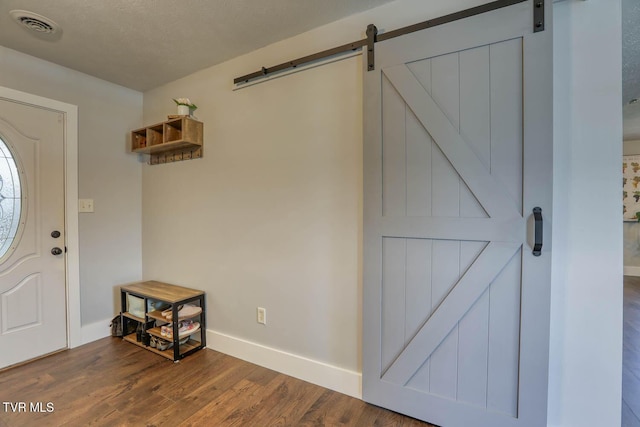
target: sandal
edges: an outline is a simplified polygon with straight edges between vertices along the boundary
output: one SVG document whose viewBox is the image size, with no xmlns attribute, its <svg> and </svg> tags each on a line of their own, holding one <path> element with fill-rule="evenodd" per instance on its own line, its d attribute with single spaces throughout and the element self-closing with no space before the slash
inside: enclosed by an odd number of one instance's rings
<svg viewBox="0 0 640 427">
<path fill-rule="evenodd" d="M 196 306 L 192 304 L 186 304 L 179 310 L 178 314 L 178 318 L 189 318 L 194 317 L 202 312 L 202 308 L 198 306 Z"/>
<path fill-rule="evenodd" d="M 169 307 L 169 308 L 161 312 L 161 315 L 167 319 L 167 320 L 171 320 L 172 318 L 172 307 Z M 183 307 L 183 305 L 181 305 L 177 307 L 179 312 Z"/>
</svg>

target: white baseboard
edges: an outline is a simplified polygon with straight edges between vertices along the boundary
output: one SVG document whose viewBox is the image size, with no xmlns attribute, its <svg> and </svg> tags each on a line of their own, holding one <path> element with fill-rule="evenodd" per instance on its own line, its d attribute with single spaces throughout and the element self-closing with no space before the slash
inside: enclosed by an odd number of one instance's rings
<svg viewBox="0 0 640 427">
<path fill-rule="evenodd" d="M 624 266 L 624 275 L 631 276 L 640 276 L 640 267 Z"/>
<path fill-rule="evenodd" d="M 81 330 L 81 344 L 83 345 L 111 335 L 111 329 L 109 325 L 112 319 L 108 318 L 103 320 L 86 325 L 82 325 Z"/>
<path fill-rule="evenodd" d="M 362 379 L 360 373 L 334 366 L 325 363 L 258 344 L 208 329 L 207 334 L 207 347 L 229 355 L 282 373 L 359 399 L 362 399 Z"/>
</svg>

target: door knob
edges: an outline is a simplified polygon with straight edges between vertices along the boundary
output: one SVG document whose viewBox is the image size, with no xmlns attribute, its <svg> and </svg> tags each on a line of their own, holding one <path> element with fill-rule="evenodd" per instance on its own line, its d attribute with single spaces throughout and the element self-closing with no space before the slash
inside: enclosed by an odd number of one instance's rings
<svg viewBox="0 0 640 427">
<path fill-rule="evenodd" d="M 55 230 L 51 232 L 51 237 L 54 238 L 59 238 L 61 234 L 58 230 Z"/>
<path fill-rule="evenodd" d="M 51 253 L 56 256 L 62 254 L 62 249 L 58 247 L 55 247 L 51 249 Z"/>
</svg>

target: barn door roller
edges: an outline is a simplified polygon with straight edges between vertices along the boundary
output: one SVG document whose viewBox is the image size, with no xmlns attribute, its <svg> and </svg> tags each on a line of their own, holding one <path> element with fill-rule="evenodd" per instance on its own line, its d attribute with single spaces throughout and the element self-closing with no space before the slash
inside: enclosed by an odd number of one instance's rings
<svg viewBox="0 0 640 427">
<path fill-rule="evenodd" d="M 534 0 L 534 13 L 533 11 L 534 18 L 533 27 L 533 31 L 536 32 L 544 31 L 545 26 L 544 17 L 544 0 Z"/>
<path fill-rule="evenodd" d="M 373 24 L 369 24 L 366 31 L 367 39 L 367 51 L 368 71 L 371 71 L 375 69 L 375 43 L 377 40 L 377 27 Z"/>
<path fill-rule="evenodd" d="M 241 84 L 281 71 L 348 52 L 355 51 L 367 45 L 367 68 L 370 72 L 375 69 L 375 43 L 451 22 L 521 3 L 528 0 L 498 0 L 492 2 L 422 22 L 384 33 L 378 35 L 376 25 L 369 24 L 366 31 L 367 38 L 293 60 L 271 67 L 263 67 L 258 71 L 234 79 L 234 84 Z M 545 24 L 544 19 L 544 0 L 531 0 L 533 4 L 533 32 L 544 31 Z"/>
</svg>

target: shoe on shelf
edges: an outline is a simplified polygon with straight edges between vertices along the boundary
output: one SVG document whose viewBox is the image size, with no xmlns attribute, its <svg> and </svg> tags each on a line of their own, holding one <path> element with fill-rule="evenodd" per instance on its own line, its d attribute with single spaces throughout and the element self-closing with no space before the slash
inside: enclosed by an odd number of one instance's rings
<svg viewBox="0 0 640 427">
<path fill-rule="evenodd" d="M 191 304 L 185 304 L 178 307 L 178 318 L 189 318 L 194 317 L 202 312 L 202 308 L 198 306 Z M 162 312 L 163 317 L 164 317 L 169 321 L 171 321 L 173 316 L 171 309 Z"/>
<path fill-rule="evenodd" d="M 183 321 L 179 322 L 178 326 L 179 330 L 179 338 L 190 335 L 195 332 L 200 328 L 200 324 L 198 322 L 194 322 L 190 320 L 186 320 L 188 321 Z M 171 325 L 161 327 L 161 335 L 166 338 L 172 340 L 173 338 L 173 330 Z"/>
<path fill-rule="evenodd" d="M 172 309 L 170 306 L 169 308 L 161 312 L 161 315 L 169 320 L 171 320 L 172 316 Z M 178 310 L 182 309 L 183 306 L 181 304 L 179 307 L 178 305 Z"/>
<path fill-rule="evenodd" d="M 162 339 L 157 339 L 157 343 L 156 348 L 161 351 L 167 350 L 171 348 L 173 346 L 173 342 L 164 340 Z"/>
<path fill-rule="evenodd" d="M 168 339 L 172 339 L 173 333 L 173 326 L 171 325 L 166 325 L 161 327 L 161 336 L 165 337 Z"/>
<path fill-rule="evenodd" d="M 190 335 L 195 332 L 200 328 L 200 323 L 196 322 L 189 321 L 188 323 L 183 323 L 183 324 L 179 329 L 179 337 L 182 337 L 186 335 Z"/>
<path fill-rule="evenodd" d="M 202 308 L 198 306 L 196 306 L 192 304 L 186 304 L 179 310 L 178 314 L 178 318 L 189 318 L 194 317 L 202 312 Z"/>
<path fill-rule="evenodd" d="M 150 347 L 155 348 L 157 347 L 157 340 L 158 340 L 155 336 L 151 336 L 150 341 Z"/>
</svg>

